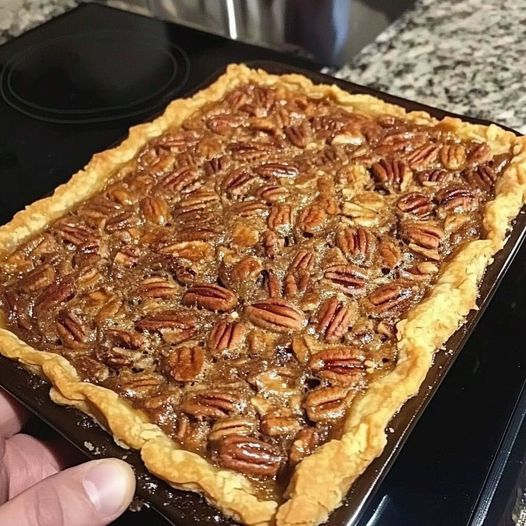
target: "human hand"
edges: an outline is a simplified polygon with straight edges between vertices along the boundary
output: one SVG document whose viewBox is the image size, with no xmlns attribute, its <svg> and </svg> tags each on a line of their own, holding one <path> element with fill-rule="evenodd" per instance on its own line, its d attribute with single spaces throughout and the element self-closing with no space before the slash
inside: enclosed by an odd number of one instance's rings
<svg viewBox="0 0 526 526">
<path fill-rule="evenodd" d="M 65 444 L 61 447 L 52 446 L 20 432 L 27 417 L 26 411 L 0 389 L 0 524 L 18 526 L 105 526 L 118 517 L 129 506 L 135 490 L 135 479 L 131 467 L 123 461 L 115 459 L 96 460 L 63 470 L 67 463 L 65 452 L 69 449 Z"/>
</svg>

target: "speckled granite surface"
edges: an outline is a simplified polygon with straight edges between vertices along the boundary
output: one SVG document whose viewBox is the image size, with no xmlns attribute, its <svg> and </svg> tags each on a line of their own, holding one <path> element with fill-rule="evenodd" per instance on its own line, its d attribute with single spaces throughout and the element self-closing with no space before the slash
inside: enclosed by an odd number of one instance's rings
<svg viewBox="0 0 526 526">
<path fill-rule="evenodd" d="M 81 3 L 77 0 L 0 0 L 0 44 L 8 40 L 61 14 Z"/>
<path fill-rule="evenodd" d="M 400 19 L 357 56 L 353 64 L 339 71 L 338 76 L 363 84 L 371 85 L 385 91 L 454 112 L 494 120 L 526 133 L 526 0 L 419 0 L 415 8 Z"/>
<path fill-rule="evenodd" d="M 417 0 L 415 8 L 403 16 L 360 53 L 351 64 L 336 72 L 338 76 L 363 84 L 370 85 L 394 94 L 452 111 L 497 121 L 526 133 L 526 0 Z M 80 0 L 0 0 L 0 43 L 77 5 Z"/>
</svg>

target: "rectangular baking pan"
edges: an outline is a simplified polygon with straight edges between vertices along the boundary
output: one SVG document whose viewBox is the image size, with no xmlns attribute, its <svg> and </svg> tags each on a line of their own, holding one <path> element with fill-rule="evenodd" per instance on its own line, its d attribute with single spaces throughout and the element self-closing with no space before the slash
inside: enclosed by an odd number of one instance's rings
<svg viewBox="0 0 526 526">
<path fill-rule="evenodd" d="M 224 526 L 233 524 L 197 494 L 173 489 L 146 471 L 137 452 L 125 450 L 115 444 L 111 436 L 96 425 L 86 416 L 74 409 L 60 407 L 51 402 L 48 395 L 49 385 L 43 380 L 34 376 L 17 364 L 0 356 L 0 385 L 31 411 L 74 445 L 88 458 L 115 457 L 121 458 L 132 464 L 137 474 L 137 495 L 139 503 L 145 502 L 146 506 L 158 514 L 139 511 L 118 521 L 118 525 L 146 524 L 152 526 L 166 524 L 181 526 Z M 483 314 L 504 275 L 514 258 L 526 234 L 526 214 L 521 214 L 517 219 L 504 249 L 497 254 L 493 263 L 488 269 L 480 286 L 479 309 L 470 313 L 465 324 L 449 339 L 445 346 L 448 352 L 437 352 L 434 363 L 417 395 L 408 401 L 390 423 L 388 443 L 384 451 L 355 483 L 346 498 L 344 504 L 333 513 L 327 523 L 331 526 L 350 526 L 356 523 L 395 460 L 409 434 L 435 393 Z M 425 111 L 439 119 L 449 116 L 459 117 L 468 122 L 487 125 L 492 123 L 479 119 L 461 116 L 397 97 L 366 87 L 314 72 L 275 62 L 260 61 L 246 63 L 251 67 L 261 68 L 274 74 L 298 73 L 310 78 L 314 83 L 334 84 L 351 93 L 369 94 L 412 111 Z M 225 70 L 216 73 L 194 92 L 217 79 Z"/>
</svg>

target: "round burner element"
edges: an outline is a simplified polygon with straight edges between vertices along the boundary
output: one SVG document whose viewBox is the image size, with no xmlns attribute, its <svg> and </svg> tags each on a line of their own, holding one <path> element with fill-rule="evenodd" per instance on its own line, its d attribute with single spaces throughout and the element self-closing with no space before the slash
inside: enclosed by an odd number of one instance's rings
<svg viewBox="0 0 526 526">
<path fill-rule="evenodd" d="M 111 30 L 64 36 L 43 42 L 18 54 L 4 67 L 0 81 L 1 95 L 9 105 L 29 116 L 50 122 L 73 123 L 104 122 L 148 113 L 161 108 L 178 93 L 187 81 L 189 70 L 189 59 L 182 49 L 165 40 L 148 37 L 135 32 Z"/>
</svg>

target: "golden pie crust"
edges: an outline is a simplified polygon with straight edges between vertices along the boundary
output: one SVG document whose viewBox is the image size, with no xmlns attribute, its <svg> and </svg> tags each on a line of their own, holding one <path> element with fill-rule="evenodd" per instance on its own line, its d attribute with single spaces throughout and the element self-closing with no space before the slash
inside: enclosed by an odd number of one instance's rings
<svg viewBox="0 0 526 526">
<path fill-rule="evenodd" d="M 0 319 L 0 353 L 21 363 L 33 372 L 45 377 L 52 385 L 50 396 L 56 403 L 75 407 L 90 415 L 113 435 L 118 444 L 139 450 L 148 470 L 173 486 L 201 493 L 227 516 L 248 525 L 275 524 L 279 526 L 320 524 L 341 504 L 347 491 L 373 460 L 381 454 L 387 442 L 386 427 L 405 402 L 416 394 L 433 362 L 433 355 L 459 327 L 471 309 L 477 309 L 478 284 L 496 252 L 504 245 L 508 231 L 526 199 L 526 139 L 493 125 L 487 126 L 468 124 L 458 119 L 446 118 L 438 125 L 464 139 L 487 142 L 494 154 L 513 151 L 511 162 L 497 183 L 495 198 L 485 206 L 483 221 L 487 238 L 467 242 L 443 268 L 437 280 L 424 299 L 398 323 L 398 358 L 395 368 L 388 374 L 373 381 L 364 395 L 353 404 L 346 418 L 341 438 L 330 440 L 296 466 L 282 505 L 272 500 L 260 500 L 251 481 L 242 474 L 216 467 L 195 453 L 183 450 L 157 426 L 147 421 L 143 413 L 136 410 L 111 390 L 81 381 L 74 367 L 64 358 L 56 354 L 35 350 L 8 330 L 4 319 Z M 128 138 L 115 148 L 95 155 L 86 167 L 57 189 L 52 196 L 36 202 L 14 216 L 11 222 L 0 228 L 0 259 L 9 255 L 22 243 L 43 230 L 66 212 L 99 191 L 121 166 L 131 160 L 149 140 L 182 123 L 187 117 L 207 103 L 221 99 L 230 90 L 250 82 L 300 91 L 311 97 L 330 96 L 338 105 L 370 115 L 391 115 L 422 124 L 437 125 L 438 121 L 425 112 L 411 112 L 368 95 L 350 94 L 335 86 L 316 85 L 301 75 L 272 75 L 240 65 L 231 65 L 217 81 L 191 98 L 173 101 L 159 118 L 131 129 Z"/>
</svg>

